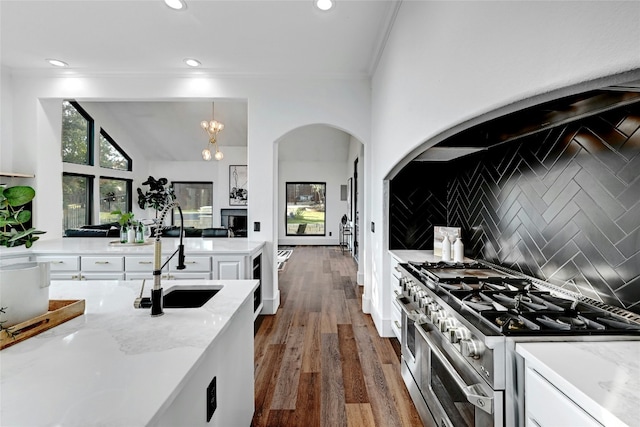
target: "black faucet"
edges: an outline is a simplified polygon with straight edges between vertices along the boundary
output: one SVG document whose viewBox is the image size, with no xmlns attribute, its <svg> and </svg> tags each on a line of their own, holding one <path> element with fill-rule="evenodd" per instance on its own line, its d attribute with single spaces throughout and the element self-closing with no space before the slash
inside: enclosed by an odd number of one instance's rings
<svg viewBox="0 0 640 427">
<path fill-rule="evenodd" d="M 163 292 L 161 282 L 161 278 L 162 270 L 173 257 L 178 253 L 178 264 L 177 269 L 182 270 L 186 268 L 184 263 L 185 259 L 183 241 L 184 227 L 183 214 L 181 208 L 177 202 L 173 202 L 163 208 L 158 221 L 155 226 L 154 259 L 154 265 L 153 274 L 154 284 L 151 293 L 151 298 L 142 298 L 142 292 L 144 288 L 144 281 L 143 283 L 140 297 L 134 301 L 134 308 L 151 308 L 151 316 L 160 316 L 164 314 L 162 305 L 163 299 Z M 161 232 L 165 217 L 168 211 L 173 208 L 177 208 L 180 216 L 180 239 L 178 248 L 163 264 L 161 260 L 162 251 L 161 248 Z"/>
</svg>

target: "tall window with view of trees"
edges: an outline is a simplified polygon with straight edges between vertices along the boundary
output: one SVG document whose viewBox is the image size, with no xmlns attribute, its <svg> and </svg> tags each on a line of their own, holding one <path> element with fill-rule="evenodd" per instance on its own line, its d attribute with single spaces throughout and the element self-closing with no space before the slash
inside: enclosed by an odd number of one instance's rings
<svg viewBox="0 0 640 427">
<path fill-rule="evenodd" d="M 325 236 L 326 183 L 314 182 L 286 182 L 286 236 L 293 236 L 300 235 L 311 236 Z"/>
<path fill-rule="evenodd" d="M 68 100 L 62 102 L 62 133 L 61 138 L 63 165 L 63 230 L 80 227 L 85 225 L 109 223 L 113 220 L 111 212 L 117 210 L 128 212 L 131 208 L 132 179 L 124 177 L 99 177 L 99 170 L 105 168 L 120 171 L 118 175 L 132 171 L 132 160 L 102 127 L 95 142 L 95 120 L 75 101 Z M 98 200 L 94 199 L 94 194 L 100 195 Z M 99 148 L 96 154 L 95 145 Z"/>
<path fill-rule="evenodd" d="M 62 154 L 63 162 L 85 165 L 93 165 L 93 158 L 92 147 L 94 123 L 92 118 L 75 101 L 63 101 L 62 108 Z"/>
<path fill-rule="evenodd" d="M 103 129 L 101 128 L 99 138 L 99 163 L 100 167 L 118 170 L 128 171 L 132 171 L 132 163 L 131 159 Z"/>
</svg>

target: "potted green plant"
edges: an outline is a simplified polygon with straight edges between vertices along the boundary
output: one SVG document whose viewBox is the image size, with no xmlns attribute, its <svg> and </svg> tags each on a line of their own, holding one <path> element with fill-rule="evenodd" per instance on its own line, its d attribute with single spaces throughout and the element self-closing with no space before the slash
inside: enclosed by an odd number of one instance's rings
<svg viewBox="0 0 640 427">
<path fill-rule="evenodd" d="M 5 330 L 12 336 L 11 332 L 6 329 L 12 325 L 47 312 L 48 308 L 50 276 L 48 263 L 37 263 L 36 262 L 0 266 L 0 330 Z M 35 190 L 29 186 L 12 186 L 0 185 L 0 246 L 13 247 L 24 246 L 29 249 L 44 231 L 37 230 L 26 225 L 31 219 L 31 212 L 28 205 L 35 196 Z"/>
<path fill-rule="evenodd" d="M 131 212 L 123 212 L 120 210 L 115 210 L 110 213 L 117 216 L 116 220 L 120 226 L 120 243 L 126 243 L 130 240 L 134 241 L 132 240 L 128 234 L 127 227 L 131 228 L 134 224 L 134 214 Z"/>
<path fill-rule="evenodd" d="M 13 247 L 24 245 L 26 248 L 30 248 L 35 241 L 39 239 L 38 235 L 46 233 L 31 227 L 27 228 L 25 224 L 29 222 L 32 216 L 27 204 L 32 201 L 35 196 L 35 190 L 29 186 L 16 186 L 8 187 L 5 185 L 0 185 L 0 246 Z"/>
</svg>

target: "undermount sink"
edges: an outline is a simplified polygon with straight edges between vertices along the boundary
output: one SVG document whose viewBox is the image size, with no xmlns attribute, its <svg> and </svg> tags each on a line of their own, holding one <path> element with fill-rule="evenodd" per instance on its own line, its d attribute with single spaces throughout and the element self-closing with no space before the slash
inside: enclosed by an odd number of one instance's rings
<svg viewBox="0 0 640 427">
<path fill-rule="evenodd" d="M 179 287 L 169 290 L 163 297 L 163 308 L 196 308 L 201 307 L 209 301 L 214 295 L 220 291 L 220 287 L 214 288 L 204 288 L 200 287 L 196 288 L 188 288 Z"/>
</svg>

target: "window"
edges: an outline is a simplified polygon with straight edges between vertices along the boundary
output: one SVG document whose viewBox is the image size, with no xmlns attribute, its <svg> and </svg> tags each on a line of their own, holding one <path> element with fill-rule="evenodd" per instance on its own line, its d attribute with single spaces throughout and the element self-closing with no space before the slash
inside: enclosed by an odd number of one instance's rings
<svg viewBox="0 0 640 427">
<path fill-rule="evenodd" d="M 93 120 L 75 101 L 63 101 L 62 108 L 62 154 L 63 162 L 87 165 L 93 165 L 93 133 L 94 125 Z"/>
<path fill-rule="evenodd" d="M 91 205 L 93 181 L 93 177 L 79 174 L 63 173 L 63 230 L 77 228 L 87 224 L 91 224 Z"/>
<path fill-rule="evenodd" d="M 172 185 L 176 199 L 182 210 L 183 214 L 185 227 L 204 228 L 213 228 L 213 182 L 192 182 L 186 181 L 182 182 L 174 181 Z M 179 213 L 176 208 L 173 213 L 172 224 L 179 224 Z"/>
<path fill-rule="evenodd" d="M 123 212 L 129 212 L 131 209 L 131 195 L 132 181 L 127 179 L 110 178 L 106 177 L 100 177 L 99 183 L 100 195 L 100 204 L 99 223 L 102 224 L 113 222 L 113 217 L 110 213 L 116 210 Z"/>
<path fill-rule="evenodd" d="M 110 212 L 116 210 L 126 212 L 131 210 L 132 199 L 132 160 L 105 130 L 101 128 L 99 134 L 95 135 L 96 122 L 75 100 L 64 100 L 62 104 L 62 126 L 61 141 L 63 164 L 63 230 L 75 228 L 87 225 L 108 223 L 114 221 Z M 100 172 L 105 168 L 113 170 L 114 177 L 100 176 Z M 98 150 L 93 149 L 97 146 Z"/>
<path fill-rule="evenodd" d="M 99 137 L 99 167 L 127 171 L 132 171 L 132 160 L 102 128 Z"/>
<path fill-rule="evenodd" d="M 309 236 L 325 236 L 325 219 L 326 183 L 286 182 L 286 236 L 302 235 Z"/>
</svg>

